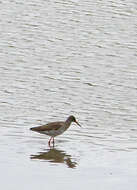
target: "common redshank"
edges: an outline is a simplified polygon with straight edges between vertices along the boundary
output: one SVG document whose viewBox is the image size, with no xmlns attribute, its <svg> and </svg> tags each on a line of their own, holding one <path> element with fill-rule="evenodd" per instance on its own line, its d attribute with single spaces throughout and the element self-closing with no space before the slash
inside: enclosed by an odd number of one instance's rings
<svg viewBox="0 0 137 190">
<path fill-rule="evenodd" d="M 65 122 L 61 121 L 56 122 L 52 122 L 41 126 L 30 128 L 30 130 L 43 134 L 45 134 L 51 137 L 48 142 L 49 146 L 50 146 L 51 141 L 53 138 L 53 146 L 54 144 L 54 137 L 55 137 L 62 134 L 63 133 L 69 128 L 72 122 L 74 122 L 81 127 L 81 125 L 76 121 L 75 117 L 71 115 L 72 116 L 69 116 Z"/>
</svg>

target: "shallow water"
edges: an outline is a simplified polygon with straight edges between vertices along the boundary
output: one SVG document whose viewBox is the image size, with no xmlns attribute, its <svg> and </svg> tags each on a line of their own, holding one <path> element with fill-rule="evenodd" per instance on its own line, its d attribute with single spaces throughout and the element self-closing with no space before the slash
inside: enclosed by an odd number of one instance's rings
<svg viewBox="0 0 137 190">
<path fill-rule="evenodd" d="M 61 190 L 66 188 L 69 189 L 82 189 L 85 184 L 86 189 L 107 190 L 113 189 L 122 190 L 136 189 L 137 185 L 136 175 L 137 165 L 137 62 L 137 24 L 136 20 L 137 14 L 137 2 L 132 0 L 107 1 L 78 1 L 80 0 L 66 1 L 62 0 L 54 1 L 33 0 L 29 1 L 23 0 L 22 2 L 6 0 L 0 3 L 0 37 L 1 41 L 0 46 L 0 119 L 1 131 L 0 150 L 1 188 L 5 190 L 43 189 L 44 188 Z M 55 139 L 55 147 L 48 148 L 48 141 L 49 137 L 29 131 L 29 128 L 43 124 L 51 121 L 64 120 L 72 113 L 83 127 L 79 128 L 74 123 L 63 135 L 59 136 Z"/>
</svg>

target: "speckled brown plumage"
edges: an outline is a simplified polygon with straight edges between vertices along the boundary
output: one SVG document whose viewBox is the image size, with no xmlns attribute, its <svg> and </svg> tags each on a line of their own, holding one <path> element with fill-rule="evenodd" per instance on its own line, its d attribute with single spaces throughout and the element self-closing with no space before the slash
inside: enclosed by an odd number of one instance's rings
<svg viewBox="0 0 137 190">
<path fill-rule="evenodd" d="M 43 134 L 45 134 L 51 136 L 51 137 L 48 143 L 49 143 L 49 145 L 50 147 L 50 143 L 53 138 L 53 146 L 54 144 L 54 137 L 59 135 L 61 134 L 69 128 L 72 122 L 74 122 L 78 124 L 80 127 L 80 125 L 76 120 L 74 116 L 69 116 L 65 122 L 60 121 L 56 122 L 52 122 L 41 126 L 30 128 L 30 130 Z"/>
</svg>

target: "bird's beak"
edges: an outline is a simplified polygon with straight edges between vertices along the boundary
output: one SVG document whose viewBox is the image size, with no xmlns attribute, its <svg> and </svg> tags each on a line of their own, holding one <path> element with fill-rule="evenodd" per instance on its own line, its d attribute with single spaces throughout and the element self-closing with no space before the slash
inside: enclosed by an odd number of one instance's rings
<svg viewBox="0 0 137 190">
<path fill-rule="evenodd" d="M 82 127 L 76 120 L 75 123 L 81 127 Z"/>
</svg>

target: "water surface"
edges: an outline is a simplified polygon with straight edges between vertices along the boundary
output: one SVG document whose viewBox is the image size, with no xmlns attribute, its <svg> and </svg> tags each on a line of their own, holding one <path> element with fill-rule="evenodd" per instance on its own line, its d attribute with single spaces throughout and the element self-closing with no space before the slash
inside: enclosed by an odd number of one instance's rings
<svg viewBox="0 0 137 190">
<path fill-rule="evenodd" d="M 60 0 L 56 1 L 40 0 L 22 1 L 22 2 L 7 0 L 0 2 L 0 37 L 1 41 L 0 46 L 0 115 L 1 134 L 0 147 L 1 188 L 6 190 L 43 189 L 82 189 L 85 185 L 87 189 L 106 190 L 114 189 L 121 190 L 136 189 L 137 185 L 136 177 L 137 165 L 137 62 L 137 24 L 136 20 L 137 14 L 137 4 L 135 0 L 104 1 L 86 1 L 76 0 L 68 1 Z M 73 124 L 62 136 L 57 137 L 55 147 L 48 147 L 48 136 L 37 134 L 29 130 L 30 127 L 41 125 L 50 121 L 65 120 L 72 113 L 83 127 L 82 129 Z"/>
</svg>

